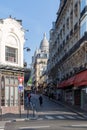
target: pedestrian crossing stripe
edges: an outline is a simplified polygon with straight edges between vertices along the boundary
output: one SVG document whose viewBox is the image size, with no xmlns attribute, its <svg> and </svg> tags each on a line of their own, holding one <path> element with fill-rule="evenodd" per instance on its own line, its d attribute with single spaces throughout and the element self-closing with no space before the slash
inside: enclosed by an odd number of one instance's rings
<svg viewBox="0 0 87 130">
<path fill-rule="evenodd" d="M 0 127 L 0 130 L 4 130 L 4 127 Z"/>
<path fill-rule="evenodd" d="M 55 116 L 59 119 L 65 119 L 65 117 L 61 116 Z"/>
<path fill-rule="evenodd" d="M 51 116 L 45 116 L 45 118 L 50 119 L 55 119 Z"/>
<path fill-rule="evenodd" d="M 76 117 L 79 119 L 84 119 L 84 117 L 78 116 Z"/>
<path fill-rule="evenodd" d="M 39 118 L 36 120 L 43 120 L 43 118 Z"/>
<path fill-rule="evenodd" d="M 45 117 L 40 119 L 40 120 L 47 119 L 51 120 L 54 119 L 62 119 L 60 120 L 69 119 L 84 119 L 86 118 L 79 116 L 77 116 L 73 117 L 75 116 L 65 115 L 64 116 L 60 115 L 54 116 L 46 115 Z"/>
<path fill-rule="evenodd" d="M 66 118 L 71 119 L 76 119 L 76 118 L 72 116 L 66 115 Z"/>
</svg>

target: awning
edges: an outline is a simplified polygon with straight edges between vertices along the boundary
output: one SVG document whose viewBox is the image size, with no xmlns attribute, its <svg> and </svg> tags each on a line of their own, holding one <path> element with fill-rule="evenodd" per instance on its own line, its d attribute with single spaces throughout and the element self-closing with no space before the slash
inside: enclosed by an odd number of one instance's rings
<svg viewBox="0 0 87 130">
<path fill-rule="evenodd" d="M 72 77 L 67 80 L 65 80 L 58 84 L 58 88 L 64 88 L 72 85 L 77 87 L 85 85 L 87 85 L 87 70 L 84 71 L 79 73 Z"/>
<path fill-rule="evenodd" d="M 87 85 L 87 70 L 86 70 L 82 72 L 80 72 L 80 73 L 76 75 L 74 82 L 74 86 L 78 86 Z"/>
<path fill-rule="evenodd" d="M 66 86 L 70 86 L 74 84 L 75 78 L 75 76 L 74 76 L 70 78 L 66 81 Z"/>
<path fill-rule="evenodd" d="M 65 80 L 58 85 L 59 87 L 57 88 L 61 88 L 69 86 L 74 84 L 75 76 L 72 77 L 67 80 Z"/>
<path fill-rule="evenodd" d="M 62 81 L 62 82 L 58 84 L 58 88 L 62 88 L 66 86 L 66 80 Z"/>
</svg>

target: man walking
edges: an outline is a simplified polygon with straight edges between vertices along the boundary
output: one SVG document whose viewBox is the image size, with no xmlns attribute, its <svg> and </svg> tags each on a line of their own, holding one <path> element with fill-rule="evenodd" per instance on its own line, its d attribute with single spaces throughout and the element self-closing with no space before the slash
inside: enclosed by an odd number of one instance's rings
<svg viewBox="0 0 87 130">
<path fill-rule="evenodd" d="M 39 97 L 39 103 L 41 107 L 43 103 L 43 99 L 41 94 Z"/>
</svg>

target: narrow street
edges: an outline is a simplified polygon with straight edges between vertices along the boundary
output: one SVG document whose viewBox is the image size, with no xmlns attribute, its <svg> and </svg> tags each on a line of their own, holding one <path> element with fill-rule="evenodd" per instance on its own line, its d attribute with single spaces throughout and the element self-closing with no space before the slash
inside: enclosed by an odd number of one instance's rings
<svg viewBox="0 0 87 130">
<path fill-rule="evenodd" d="M 67 108 L 63 105 L 59 104 L 61 103 L 55 102 L 55 100 L 51 99 L 47 98 L 49 97 L 43 96 L 43 105 L 40 107 L 38 100 L 38 99 L 37 97 L 36 108 L 36 113 L 38 117 L 38 118 L 43 119 L 58 119 L 56 120 L 65 119 L 70 119 L 68 120 L 73 119 L 75 120 L 80 119 L 87 119 L 87 118 L 84 118 L 80 116 L 76 113 Z"/>
<path fill-rule="evenodd" d="M 79 130 L 79 129 L 83 130 L 87 128 L 86 122 L 87 120 L 87 118 L 82 117 L 76 113 L 73 112 L 68 109 L 62 105 L 59 104 L 54 102 L 51 98 L 49 101 L 48 97 L 44 96 L 43 97 L 43 105 L 41 106 L 39 105 L 38 96 L 37 94 L 34 98 L 33 96 L 33 102 L 34 100 L 36 101 L 35 105 L 36 109 L 36 113 L 35 114 L 36 118 L 28 119 L 23 120 L 25 121 L 17 121 L 9 122 L 5 124 L 5 130 L 10 130 L 8 129 L 15 130 L 39 130 L 37 129 L 42 130 L 42 129 L 45 130 L 55 130 L 53 129 L 58 130 L 72 130 L 74 129 Z"/>
</svg>

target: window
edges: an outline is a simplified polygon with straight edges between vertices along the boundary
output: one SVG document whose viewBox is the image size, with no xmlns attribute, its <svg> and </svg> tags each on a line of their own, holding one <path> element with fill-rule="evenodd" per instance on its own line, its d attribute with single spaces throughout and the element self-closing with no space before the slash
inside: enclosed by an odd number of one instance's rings
<svg viewBox="0 0 87 130">
<path fill-rule="evenodd" d="M 18 57 L 17 59 L 18 51 L 17 49 L 6 46 L 5 49 L 5 60 L 9 62 L 16 63 L 18 63 Z"/>
</svg>

